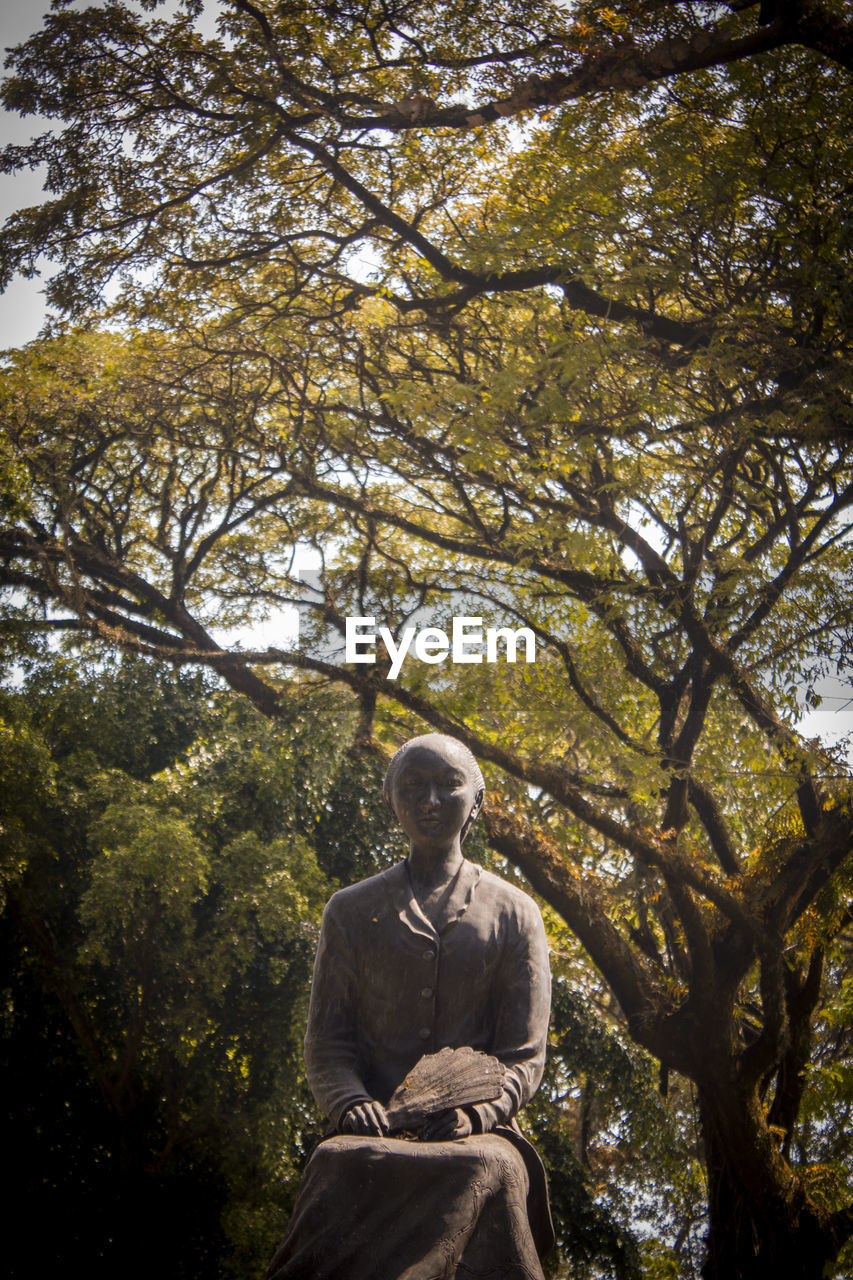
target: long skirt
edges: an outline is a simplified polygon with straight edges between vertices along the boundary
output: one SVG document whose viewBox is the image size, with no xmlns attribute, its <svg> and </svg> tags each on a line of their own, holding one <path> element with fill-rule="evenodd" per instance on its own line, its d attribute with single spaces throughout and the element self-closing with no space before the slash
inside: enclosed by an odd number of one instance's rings
<svg viewBox="0 0 853 1280">
<path fill-rule="evenodd" d="M 337 1134 L 321 1143 L 311 1156 L 285 1237 L 270 1264 L 266 1280 L 449 1280 L 453 1277 L 478 1280 L 544 1280 L 528 1216 L 529 1164 L 516 1141 L 493 1133 L 449 1141 L 428 1143 Z"/>
</svg>

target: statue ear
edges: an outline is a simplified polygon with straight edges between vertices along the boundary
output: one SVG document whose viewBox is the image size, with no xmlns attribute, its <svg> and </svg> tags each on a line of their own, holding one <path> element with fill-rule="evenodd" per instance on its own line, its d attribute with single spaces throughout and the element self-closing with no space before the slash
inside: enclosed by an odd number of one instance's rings
<svg viewBox="0 0 853 1280">
<path fill-rule="evenodd" d="M 464 840 L 469 830 L 479 813 L 482 807 L 485 792 L 483 787 L 480 787 L 476 795 L 475 800 L 470 813 L 460 832 L 460 840 Z"/>
</svg>

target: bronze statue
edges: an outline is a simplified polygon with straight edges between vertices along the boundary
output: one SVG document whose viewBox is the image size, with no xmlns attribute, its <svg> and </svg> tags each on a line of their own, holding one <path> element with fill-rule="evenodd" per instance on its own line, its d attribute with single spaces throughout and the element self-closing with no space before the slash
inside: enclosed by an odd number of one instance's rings
<svg viewBox="0 0 853 1280">
<path fill-rule="evenodd" d="M 287 1233 L 270 1266 L 267 1280 L 431 1280 L 458 1275 L 541 1278 L 540 1258 L 553 1243 L 544 1172 L 534 1149 L 522 1136 L 513 1117 L 537 1089 L 544 1065 L 550 1000 L 550 978 L 545 933 L 538 907 L 525 893 L 465 859 L 460 845 L 483 803 L 482 772 L 467 747 L 450 737 L 432 734 L 410 740 L 393 758 L 385 779 L 385 795 L 411 843 L 408 858 L 387 871 L 333 894 L 324 913 L 312 986 L 305 1051 L 308 1078 L 316 1100 L 336 1130 L 311 1156 Z M 386 1107 L 425 1054 L 427 1090 L 444 1062 L 461 1062 L 470 1098 L 478 1060 L 495 1066 L 477 1101 L 460 1100 L 451 1073 L 437 1092 L 438 1110 L 425 1106 L 415 1133 L 394 1136 Z M 432 1058 L 440 1050 L 465 1048 L 490 1056 L 448 1055 Z"/>
</svg>

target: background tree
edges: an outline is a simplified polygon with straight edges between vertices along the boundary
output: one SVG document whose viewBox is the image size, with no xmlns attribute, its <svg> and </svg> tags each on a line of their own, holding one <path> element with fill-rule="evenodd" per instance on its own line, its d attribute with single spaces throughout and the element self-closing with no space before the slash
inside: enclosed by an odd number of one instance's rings
<svg viewBox="0 0 853 1280">
<path fill-rule="evenodd" d="M 46 252 L 63 265 L 51 285 L 53 301 L 83 315 L 107 280 L 124 272 L 119 312 L 145 332 L 69 334 L 16 356 L 4 381 L 8 523 L 0 546 L 25 622 L 84 631 L 175 662 L 209 664 L 272 717 L 288 705 L 281 672 L 298 667 L 349 685 L 360 698 L 356 741 L 364 747 L 422 721 L 460 735 L 495 770 L 488 836 L 564 919 L 606 982 L 632 1040 L 696 1088 L 708 1182 L 708 1276 L 822 1275 L 852 1232 L 847 1156 L 840 1148 L 830 1177 L 806 1098 L 816 1019 L 834 1017 L 825 967 L 848 923 L 851 822 L 846 764 L 794 732 L 798 691 L 849 654 L 850 429 L 849 30 L 841 5 L 496 6 L 476 20 L 465 6 L 333 6 L 310 22 L 296 7 L 222 5 L 218 39 L 200 37 L 195 5 L 162 23 L 121 7 L 56 13 L 14 57 L 6 103 L 63 119 L 66 127 L 7 157 L 9 165 L 46 161 L 57 199 L 9 221 L 4 246 L 10 270 Z M 401 677 L 333 661 L 328 648 L 347 613 L 374 616 L 398 632 L 407 617 L 465 613 L 533 628 L 541 654 L 531 668 L 405 668 Z M 215 628 L 306 596 L 292 572 L 299 542 L 322 554 L 313 649 L 225 650 Z"/>
</svg>

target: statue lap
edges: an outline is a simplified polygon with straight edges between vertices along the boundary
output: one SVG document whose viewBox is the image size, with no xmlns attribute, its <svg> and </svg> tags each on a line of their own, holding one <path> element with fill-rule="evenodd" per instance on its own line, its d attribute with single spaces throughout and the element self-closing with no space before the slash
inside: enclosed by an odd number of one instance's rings
<svg viewBox="0 0 853 1280">
<path fill-rule="evenodd" d="M 402 1139 L 336 1135 L 321 1143 L 310 1158 L 286 1236 L 270 1264 L 266 1280 L 450 1280 L 458 1273 L 472 1280 L 500 1275 L 507 1280 L 542 1280 L 543 1275 L 528 1216 L 529 1177 L 527 1160 L 515 1135 L 492 1133 L 442 1142 L 414 1142 Z"/>
</svg>

